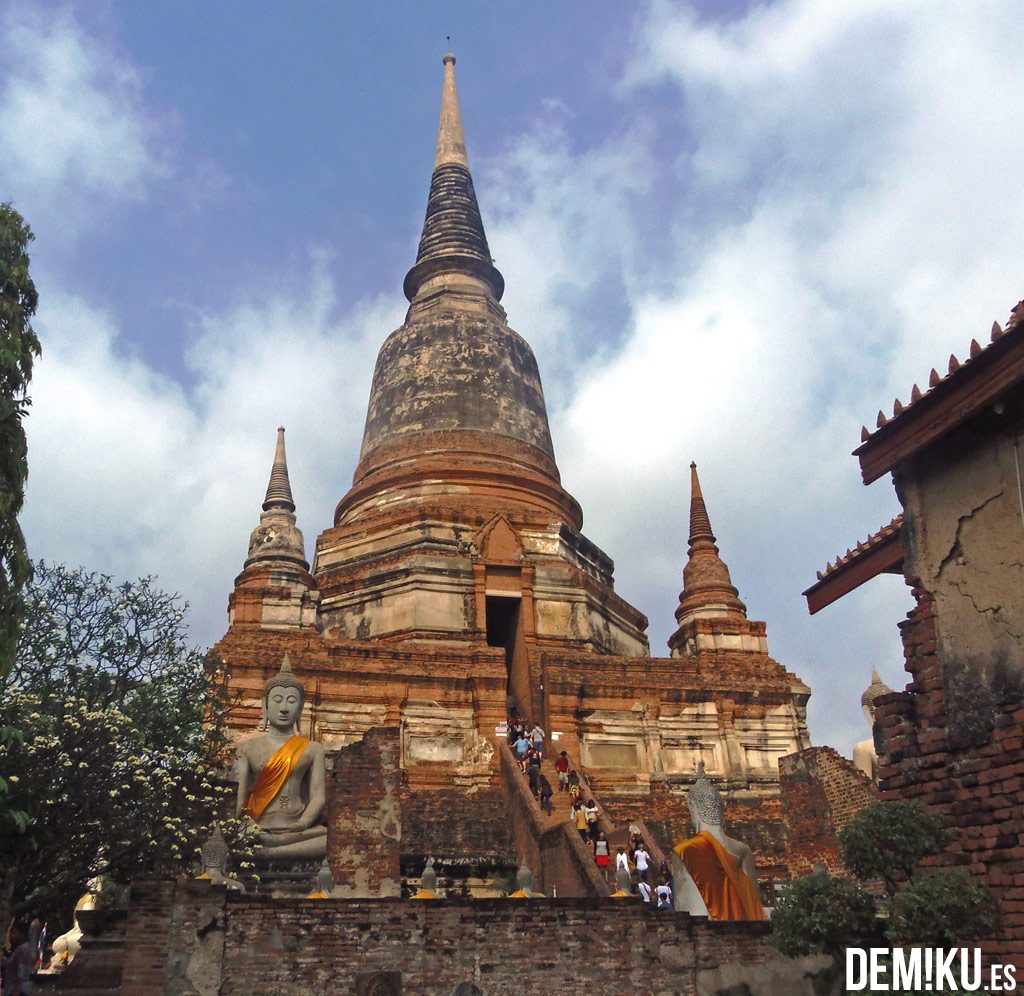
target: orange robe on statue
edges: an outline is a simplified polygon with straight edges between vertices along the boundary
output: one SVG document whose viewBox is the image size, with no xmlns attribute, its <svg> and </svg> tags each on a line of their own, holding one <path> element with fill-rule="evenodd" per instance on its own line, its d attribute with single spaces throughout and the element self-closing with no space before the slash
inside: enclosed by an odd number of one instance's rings
<svg viewBox="0 0 1024 996">
<path fill-rule="evenodd" d="M 279 792 L 298 761 L 310 740 L 299 735 L 294 735 L 270 756 L 263 766 L 247 800 L 246 809 L 253 820 L 258 822 L 260 817 Z"/>
<path fill-rule="evenodd" d="M 711 833 L 705 830 L 693 837 L 679 842 L 673 849 L 683 863 L 696 885 L 713 920 L 765 920 L 767 917 L 759 898 L 756 886 L 742 869 L 736 860 Z"/>
</svg>

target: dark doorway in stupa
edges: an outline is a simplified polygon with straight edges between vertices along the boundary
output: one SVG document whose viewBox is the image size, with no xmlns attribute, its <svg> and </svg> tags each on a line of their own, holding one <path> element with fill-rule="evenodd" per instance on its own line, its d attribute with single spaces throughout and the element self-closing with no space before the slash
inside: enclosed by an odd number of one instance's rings
<svg viewBox="0 0 1024 996">
<path fill-rule="evenodd" d="M 486 617 L 487 645 L 494 647 L 504 647 L 506 651 L 506 660 L 510 662 L 518 626 L 521 598 L 515 597 L 488 595 L 486 599 Z"/>
<path fill-rule="evenodd" d="M 520 597 L 487 594 L 486 599 L 486 623 L 487 645 L 504 648 L 507 671 L 507 693 L 522 714 L 540 717 L 539 705 L 530 682 L 529 663 L 524 637 Z"/>
</svg>

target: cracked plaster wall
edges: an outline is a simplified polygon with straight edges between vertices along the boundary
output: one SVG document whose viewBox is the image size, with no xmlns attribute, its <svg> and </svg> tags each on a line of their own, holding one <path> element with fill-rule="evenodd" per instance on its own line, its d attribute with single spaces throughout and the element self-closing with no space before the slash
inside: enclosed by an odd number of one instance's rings
<svg viewBox="0 0 1024 996">
<path fill-rule="evenodd" d="M 1024 430 L 1024 418 L 994 427 L 991 421 L 963 426 L 898 469 L 894 480 L 905 509 L 906 575 L 919 577 L 935 599 L 938 656 L 949 683 L 963 679 L 999 692 L 1007 682 L 1017 685 L 1024 661 L 1024 528 L 1015 462 L 1024 454 L 1024 442 L 1015 453 L 1014 435 Z"/>
</svg>

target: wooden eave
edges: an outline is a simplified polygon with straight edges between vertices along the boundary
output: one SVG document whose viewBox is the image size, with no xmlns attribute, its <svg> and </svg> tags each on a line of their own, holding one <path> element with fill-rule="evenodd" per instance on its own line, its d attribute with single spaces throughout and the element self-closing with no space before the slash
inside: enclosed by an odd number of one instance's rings
<svg viewBox="0 0 1024 996">
<path fill-rule="evenodd" d="M 1011 389 L 1024 380 L 1024 323 L 1019 323 L 969 361 L 960 366 L 919 399 L 908 406 L 874 432 L 852 453 L 859 458 L 864 483 L 869 484 L 924 448 L 950 432 L 967 419 L 994 404 Z"/>
<path fill-rule="evenodd" d="M 897 573 L 901 571 L 906 552 L 901 539 L 901 530 L 895 521 L 889 526 L 882 530 L 859 547 L 855 554 L 839 560 L 835 565 L 819 575 L 819 579 L 810 587 L 803 592 L 810 614 L 814 614 L 866 582 L 882 573 Z"/>
</svg>

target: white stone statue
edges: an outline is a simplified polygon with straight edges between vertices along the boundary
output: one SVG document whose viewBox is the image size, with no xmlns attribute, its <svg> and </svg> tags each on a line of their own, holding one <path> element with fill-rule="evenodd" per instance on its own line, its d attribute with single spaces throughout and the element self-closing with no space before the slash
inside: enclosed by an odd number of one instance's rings
<svg viewBox="0 0 1024 996">
<path fill-rule="evenodd" d="M 48 973 L 63 971 L 74 959 L 80 949 L 83 932 L 78 924 L 78 913 L 83 910 L 93 910 L 98 907 L 101 879 L 93 879 L 88 882 L 88 890 L 79 898 L 74 907 L 72 929 L 55 938 L 51 945 L 52 956 L 47 968 Z"/>
<path fill-rule="evenodd" d="M 758 895 L 754 855 L 747 845 L 726 835 L 722 827 L 723 803 L 718 790 L 706 776 L 702 761 L 698 766 L 697 779 L 687 794 L 687 803 L 696 835 L 678 842 L 672 852 L 675 909 L 717 920 L 744 920 L 767 919 Z"/>
<path fill-rule="evenodd" d="M 883 683 L 876 668 L 872 669 L 872 682 L 862 695 L 861 700 L 862 709 L 872 732 L 872 736 L 855 744 L 853 750 L 853 759 L 855 766 L 877 783 L 878 777 L 878 759 L 874 744 L 873 731 L 875 710 L 875 700 L 882 695 L 889 694 L 894 691 Z"/>
<path fill-rule="evenodd" d="M 304 700 L 304 684 L 292 673 L 287 654 L 278 673 L 266 682 L 264 689 L 264 716 L 267 726 L 266 732 L 243 740 L 237 747 L 234 775 L 238 783 L 237 816 L 248 815 L 258 826 L 258 849 L 253 857 L 258 862 L 321 859 L 326 856 L 327 828 L 320 822 L 326 803 L 326 765 L 323 747 L 296 732 Z"/>
</svg>

